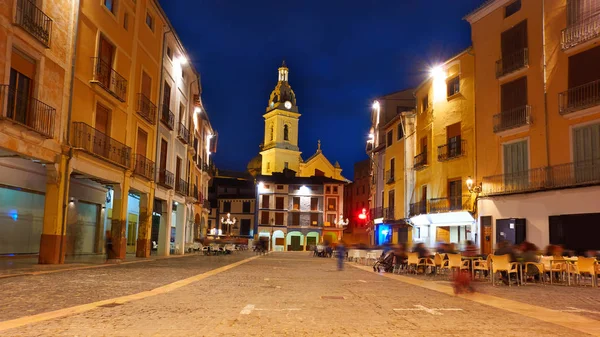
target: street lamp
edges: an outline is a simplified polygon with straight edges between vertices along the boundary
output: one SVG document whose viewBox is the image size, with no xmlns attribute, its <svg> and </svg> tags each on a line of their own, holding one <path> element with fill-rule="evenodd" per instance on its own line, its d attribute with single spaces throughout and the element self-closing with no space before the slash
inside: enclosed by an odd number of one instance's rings
<svg viewBox="0 0 600 337">
<path fill-rule="evenodd" d="M 346 218 L 344 222 L 343 218 L 343 214 L 341 213 L 340 213 L 339 217 L 339 221 L 338 218 L 334 218 L 334 221 L 333 221 L 336 226 L 337 227 L 339 228 L 347 226 L 349 222 L 348 218 Z"/>
<path fill-rule="evenodd" d="M 469 176 L 466 181 L 466 184 L 468 189 L 470 193 L 474 193 L 477 194 L 481 193 L 482 186 L 481 183 L 478 185 L 474 186 L 474 182 L 472 178 Z"/>
<path fill-rule="evenodd" d="M 227 213 L 227 218 L 221 218 L 221 223 L 228 226 L 228 236 L 231 236 L 231 225 L 234 225 L 237 221 L 238 220 L 234 217 L 235 218 L 231 218 L 231 214 L 229 213 Z"/>
</svg>

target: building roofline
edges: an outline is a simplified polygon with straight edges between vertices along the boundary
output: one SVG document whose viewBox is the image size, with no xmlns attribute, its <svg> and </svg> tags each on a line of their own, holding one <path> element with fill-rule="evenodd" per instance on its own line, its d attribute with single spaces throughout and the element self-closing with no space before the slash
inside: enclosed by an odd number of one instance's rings
<svg viewBox="0 0 600 337">
<path fill-rule="evenodd" d="M 513 0 L 488 0 L 483 2 L 480 6 L 476 8 L 464 16 L 462 19 L 471 23 L 475 22 L 487 15 L 487 10 L 493 11 L 502 5 Z"/>
<path fill-rule="evenodd" d="M 463 50 L 444 61 L 441 65 L 446 65 L 451 62 L 455 61 L 458 58 L 464 54 L 466 54 L 472 50 L 473 48 L 474 47 L 470 46 L 469 47 Z M 418 86 L 414 88 L 413 94 L 416 98 L 416 92 L 420 90 L 425 84 L 431 80 L 431 76 L 428 75 Z"/>
</svg>

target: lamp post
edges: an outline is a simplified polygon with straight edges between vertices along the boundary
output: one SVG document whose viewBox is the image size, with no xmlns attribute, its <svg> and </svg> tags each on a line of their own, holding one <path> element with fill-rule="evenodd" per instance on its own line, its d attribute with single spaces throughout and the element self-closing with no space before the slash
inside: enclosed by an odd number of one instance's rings
<svg viewBox="0 0 600 337">
<path fill-rule="evenodd" d="M 338 218 L 334 218 L 334 221 L 333 221 L 337 228 L 342 228 L 348 225 L 349 221 L 347 217 L 344 221 L 343 216 L 343 215 L 344 214 L 340 213 L 339 217 L 339 221 Z"/>
<path fill-rule="evenodd" d="M 227 213 L 227 217 L 225 218 L 222 217 L 221 219 L 221 223 L 228 226 L 228 236 L 231 236 L 231 226 L 235 224 L 237 221 L 238 220 L 234 217 L 235 218 L 231 218 L 231 214 L 229 213 Z"/>
</svg>

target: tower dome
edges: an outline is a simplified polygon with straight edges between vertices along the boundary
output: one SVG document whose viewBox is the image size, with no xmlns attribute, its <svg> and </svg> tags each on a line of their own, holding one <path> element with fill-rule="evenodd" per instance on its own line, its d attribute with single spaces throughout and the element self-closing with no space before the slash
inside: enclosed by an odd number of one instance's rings
<svg viewBox="0 0 600 337">
<path fill-rule="evenodd" d="M 286 65 L 284 60 L 282 64 L 278 71 L 278 82 L 276 86 L 272 92 L 270 96 L 269 103 L 267 109 L 267 111 L 277 108 L 283 109 L 291 111 L 297 112 L 296 99 L 295 94 L 290 85 L 288 81 L 289 70 Z"/>
</svg>

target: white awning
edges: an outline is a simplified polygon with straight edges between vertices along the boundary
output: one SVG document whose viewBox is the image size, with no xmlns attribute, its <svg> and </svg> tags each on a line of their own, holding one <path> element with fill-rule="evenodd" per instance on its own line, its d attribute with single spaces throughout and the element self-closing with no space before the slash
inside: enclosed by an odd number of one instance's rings
<svg viewBox="0 0 600 337">
<path fill-rule="evenodd" d="M 416 216 L 410 218 L 411 222 L 416 226 L 425 226 L 429 225 L 442 226 L 457 226 L 472 225 L 475 221 L 472 215 L 467 211 L 462 211 L 458 212 L 435 213 L 429 214 L 423 214 Z"/>
</svg>

